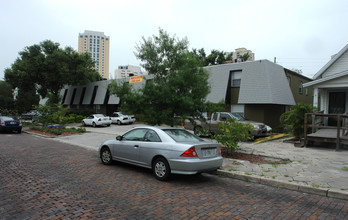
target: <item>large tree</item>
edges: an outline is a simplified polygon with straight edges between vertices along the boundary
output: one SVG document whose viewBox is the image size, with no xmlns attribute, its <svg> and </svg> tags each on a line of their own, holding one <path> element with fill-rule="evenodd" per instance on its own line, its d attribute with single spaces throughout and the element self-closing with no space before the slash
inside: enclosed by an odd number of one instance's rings
<svg viewBox="0 0 348 220">
<path fill-rule="evenodd" d="M 123 108 L 142 115 L 144 120 L 152 124 L 158 124 L 165 123 L 171 125 L 175 124 L 175 116 L 185 117 L 196 113 L 203 110 L 206 95 L 210 92 L 208 81 L 209 74 L 202 68 L 202 60 L 195 54 L 188 50 L 188 43 L 187 39 L 179 39 L 175 37 L 170 37 L 168 33 L 161 29 L 159 29 L 159 36 L 154 36 L 147 39 L 143 38 L 141 43 L 136 46 L 136 57 L 142 61 L 142 65 L 149 74 L 153 76 L 152 80 L 147 80 L 146 84 L 141 90 L 136 91 L 128 84 L 118 85 L 115 81 L 109 88 L 111 93 L 117 94 L 121 98 Z"/>
<path fill-rule="evenodd" d="M 35 90 L 43 97 L 49 97 L 52 103 L 59 103 L 59 93 L 65 84 L 71 84 L 75 85 L 84 84 L 98 79 L 99 75 L 94 69 L 94 63 L 88 54 L 79 54 L 70 47 L 66 47 L 65 49 L 61 49 L 59 43 L 55 43 L 51 41 L 47 40 L 38 45 L 34 45 L 27 47 L 19 53 L 19 57 L 11 67 L 5 70 L 5 80 L 11 84 L 13 88 L 17 88 L 21 91 L 30 91 Z"/>
<path fill-rule="evenodd" d="M 0 104 L 1 102 L 0 108 L 0 112 L 5 109 L 8 110 L 12 110 L 14 107 L 14 102 L 13 95 L 11 89 L 11 85 L 7 83 L 4 81 L 0 81 Z"/>
</svg>

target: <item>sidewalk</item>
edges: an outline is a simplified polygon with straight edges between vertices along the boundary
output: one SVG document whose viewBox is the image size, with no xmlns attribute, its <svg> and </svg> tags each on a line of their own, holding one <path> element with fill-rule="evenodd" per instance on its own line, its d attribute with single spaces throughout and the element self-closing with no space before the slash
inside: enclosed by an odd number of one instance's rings
<svg viewBox="0 0 348 220">
<path fill-rule="evenodd" d="M 245 181 L 262 184 L 299 191 L 306 193 L 311 193 L 329 197 L 348 200 L 348 161 L 348 150 L 335 151 L 335 148 L 317 146 L 305 148 L 297 148 L 291 143 L 284 143 L 282 139 L 257 144 L 249 143 L 240 143 L 239 152 L 275 158 L 279 160 L 288 158 L 291 162 L 279 165 L 251 163 L 247 161 L 225 158 L 221 169 L 217 171 L 218 175 L 239 179 Z M 135 124 L 127 126 L 114 126 L 102 128 L 96 128 L 86 127 L 89 132 L 80 135 L 76 135 L 52 138 L 52 140 L 72 144 L 92 150 L 97 150 L 100 144 L 106 140 L 110 139 L 114 139 L 117 135 L 121 135 L 126 130 L 140 125 Z"/>
<path fill-rule="evenodd" d="M 240 148 L 239 152 L 281 159 L 289 159 L 291 163 L 277 165 L 267 164 L 257 164 L 246 161 L 224 158 L 223 167 L 217 172 L 221 175 L 224 175 L 246 181 L 264 184 L 309 193 L 318 194 L 324 196 L 344 199 L 348 200 L 348 150 L 335 151 L 335 148 L 315 146 L 306 148 L 297 148 L 291 143 L 285 143 L 280 139 L 258 144 L 246 143 L 239 143 Z"/>
</svg>

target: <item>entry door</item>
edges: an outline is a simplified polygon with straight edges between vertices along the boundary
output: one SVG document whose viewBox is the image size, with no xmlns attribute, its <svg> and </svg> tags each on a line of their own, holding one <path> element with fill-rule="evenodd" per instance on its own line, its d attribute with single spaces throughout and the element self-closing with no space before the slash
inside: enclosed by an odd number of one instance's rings
<svg viewBox="0 0 348 220">
<path fill-rule="evenodd" d="M 345 113 L 346 97 L 346 93 L 344 92 L 330 92 L 329 95 L 329 114 L 341 114 Z M 336 126 L 337 124 L 337 120 L 334 118 L 329 118 L 329 125 L 332 126 Z"/>
</svg>

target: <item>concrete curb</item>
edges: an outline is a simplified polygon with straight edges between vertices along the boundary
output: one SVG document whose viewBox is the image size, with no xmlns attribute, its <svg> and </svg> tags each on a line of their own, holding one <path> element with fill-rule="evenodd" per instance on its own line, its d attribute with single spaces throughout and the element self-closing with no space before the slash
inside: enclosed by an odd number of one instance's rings
<svg viewBox="0 0 348 220">
<path fill-rule="evenodd" d="M 327 189 L 317 188 L 309 186 L 299 185 L 294 183 L 288 182 L 278 181 L 280 180 L 269 179 L 262 177 L 248 175 L 242 172 L 234 172 L 232 171 L 228 172 L 221 170 L 219 170 L 215 172 L 216 174 L 248 182 L 256 183 L 280 188 L 292 190 L 301 192 L 306 193 L 314 194 L 331 198 L 339 199 L 348 200 L 348 192 L 338 190 L 334 189 Z"/>
</svg>

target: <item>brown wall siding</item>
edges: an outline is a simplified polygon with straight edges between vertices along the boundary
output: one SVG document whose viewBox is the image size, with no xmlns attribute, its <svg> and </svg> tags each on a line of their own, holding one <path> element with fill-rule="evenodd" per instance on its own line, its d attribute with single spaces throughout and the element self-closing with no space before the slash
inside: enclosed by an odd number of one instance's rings
<svg viewBox="0 0 348 220">
<path fill-rule="evenodd" d="M 249 104 L 244 106 L 244 116 L 248 119 L 254 121 L 262 122 L 270 126 L 274 129 L 280 126 L 280 117 L 285 111 L 285 106 L 280 105 L 276 105 L 268 104 L 270 105 L 253 104 Z"/>
<path fill-rule="evenodd" d="M 303 92 L 301 95 L 299 92 L 299 88 L 302 81 L 303 84 L 311 81 L 313 81 L 292 71 L 285 69 L 284 69 L 286 76 L 286 77 L 290 77 L 290 87 L 294 98 L 296 103 L 312 104 L 313 102 L 313 87 L 311 87 L 303 88 Z M 308 89 L 308 95 L 306 95 L 306 89 Z"/>
</svg>

